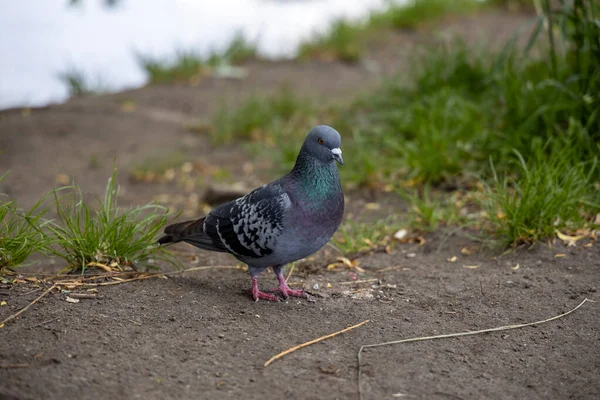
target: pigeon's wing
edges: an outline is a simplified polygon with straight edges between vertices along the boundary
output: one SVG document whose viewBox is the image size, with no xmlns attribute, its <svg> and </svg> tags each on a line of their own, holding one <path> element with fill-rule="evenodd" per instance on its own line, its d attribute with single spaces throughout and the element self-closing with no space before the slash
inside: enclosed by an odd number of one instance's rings
<svg viewBox="0 0 600 400">
<path fill-rule="evenodd" d="M 278 181 L 274 183 L 261 187 L 238 199 L 225 204 L 210 212 L 205 218 L 203 224 L 203 230 L 212 241 L 237 257 L 258 258 L 271 254 L 283 229 L 283 219 L 286 212 L 291 206 L 290 198 Z"/>
<path fill-rule="evenodd" d="M 204 225 L 206 217 L 200 219 L 173 224 L 166 227 L 164 233 L 166 234 L 158 240 L 158 243 L 162 245 L 170 243 L 175 243 L 183 241 L 205 250 L 223 252 L 227 252 L 227 250 L 220 241 L 216 241 L 204 232 Z"/>
</svg>

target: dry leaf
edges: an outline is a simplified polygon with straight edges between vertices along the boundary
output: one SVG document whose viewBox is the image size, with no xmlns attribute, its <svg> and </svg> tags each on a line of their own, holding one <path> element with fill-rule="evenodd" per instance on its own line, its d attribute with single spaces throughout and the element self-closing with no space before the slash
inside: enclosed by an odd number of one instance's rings
<svg viewBox="0 0 600 400">
<path fill-rule="evenodd" d="M 471 250 L 470 250 L 466 247 L 465 247 L 461 249 L 461 253 L 465 255 L 469 255 L 472 254 Z"/>
<path fill-rule="evenodd" d="M 0 323 L 0 329 L 4 327 L 4 326 L 3 322 L 1 325 Z"/>
<path fill-rule="evenodd" d="M 520 268 L 520 264 L 515 265 L 513 268 L 512 266 L 512 270 L 518 270 Z"/>
<path fill-rule="evenodd" d="M 68 295 L 66 298 L 67 303 L 68 302 L 73 303 L 78 303 L 81 301 L 78 299 L 69 297 Z"/>
<path fill-rule="evenodd" d="M 122 111 L 125 112 L 129 113 L 135 111 L 136 106 L 134 102 L 130 100 L 124 101 L 121 107 Z"/>
<path fill-rule="evenodd" d="M 377 203 L 366 203 L 365 206 L 366 209 L 369 210 L 377 210 L 381 209 L 381 206 Z"/>
<path fill-rule="evenodd" d="M 576 245 L 576 241 L 577 241 L 585 237 L 587 235 L 569 236 L 562 233 L 558 230 L 556 230 L 557 235 L 559 239 L 563 240 L 568 247 L 575 247 Z"/>
<path fill-rule="evenodd" d="M 590 248 L 592 247 L 592 243 L 591 242 L 586 244 L 585 243 L 584 247 L 589 248 Z"/>
<path fill-rule="evenodd" d="M 458 259 L 456 258 L 458 257 L 454 256 L 449 258 L 446 260 L 449 262 L 454 262 Z"/>
<path fill-rule="evenodd" d="M 63 185 L 69 185 L 71 182 L 69 175 L 62 173 L 60 173 L 56 175 L 55 178 L 56 183 Z"/>
</svg>

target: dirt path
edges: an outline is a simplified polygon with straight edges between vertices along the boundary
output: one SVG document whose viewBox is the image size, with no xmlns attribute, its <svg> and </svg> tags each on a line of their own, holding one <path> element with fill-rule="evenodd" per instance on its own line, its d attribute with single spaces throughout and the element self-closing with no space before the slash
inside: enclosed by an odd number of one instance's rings
<svg viewBox="0 0 600 400">
<path fill-rule="evenodd" d="M 569 310 L 586 298 L 599 301 L 600 245 L 565 247 L 560 243 L 503 255 L 483 251 L 464 256 L 460 249 L 477 245 L 460 235 L 440 232 L 427 238 L 426 245 L 399 244 L 392 254 L 376 253 L 357 259 L 365 273 L 348 270 L 333 272 L 313 266 L 312 273 L 297 269 L 290 281 L 312 291 L 316 301 L 294 300 L 279 303 L 253 302 L 244 291 L 250 285 L 247 275 L 237 270 L 211 270 L 166 279 L 156 279 L 100 288 L 97 299 L 84 299 L 76 304 L 66 302 L 64 294 L 50 294 L 19 318 L 0 329 L 0 399 L 252 398 L 357 399 L 356 353 L 360 345 L 411 337 L 471 330 L 544 319 Z M 13 170 L 0 189 L 19 199 L 23 205 L 32 204 L 42 192 L 57 187 L 57 174 L 74 175 L 84 190 L 97 195 L 102 192 L 116 156 L 124 204 L 141 204 L 161 193 L 176 193 L 176 185 L 151 185 L 127 182 L 129 168 L 151 155 L 179 151 L 210 164 L 225 166 L 240 164 L 246 159 L 239 146 L 212 148 L 204 137 L 187 132 L 182 128 L 191 118 L 208 120 L 222 99 L 234 103 L 253 93 L 269 93 L 286 84 L 319 101 L 337 101 L 377 84 L 385 76 L 406 66 L 414 45 L 435 39 L 429 31 L 394 34 L 371 43 L 367 65 L 351 66 L 338 63 L 255 63 L 248 65 L 249 77 L 241 81 L 206 79 L 197 86 L 155 86 L 108 96 L 80 99 L 23 114 L 20 109 L 0 112 L 0 168 Z M 600 394 L 600 309 L 596 303 L 588 303 L 574 314 L 549 324 L 501 333 L 394 346 L 364 352 L 362 386 L 365 399 L 400 398 L 446 399 L 509 398 L 561 398 L 594 399 Z M 491 46 L 502 44 L 528 17 L 514 14 L 490 13 L 445 22 L 442 37 L 458 34 L 471 44 L 484 42 Z M 26 285 L 0 286 L 0 320 L 25 306 L 40 294 Z M 368 325 L 296 352 L 264 368 L 263 363 L 273 355 L 292 346 L 368 319 Z M 198 252 L 200 265 L 232 265 L 233 259 Z M 260 178 L 249 172 L 241 180 L 258 185 Z M 362 201 L 358 193 L 349 193 L 353 205 Z M 123 103 L 135 104 L 135 110 L 124 111 Z M 401 212 L 401 205 L 391 205 L 391 212 Z M 275 282 L 267 273 L 262 282 Z M 373 281 L 352 284 L 356 279 Z"/>
<path fill-rule="evenodd" d="M 400 245 L 394 254 L 376 254 L 358 259 L 365 272 L 359 279 L 378 279 L 382 282 L 346 285 L 340 282 L 353 281 L 351 271 L 325 272 L 290 279 L 315 293 L 316 301 L 292 300 L 280 303 L 254 302 L 243 292 L 249 285 L 249 279 L 242 271 L 228 270 L 209 271 L 166 280 L 156 279 L 100 289 L 101 298 L 72 304 L 65 301 L 65 295 L 53 294 L 1 331 L 1 364 L 27 364 L 26 368 L 0 369 L 0 386 L 23 399 L 172 398 L 295 398 L 316 399 L 357 398 L 356 353 L 360 345 L 420 336 L 465 331 L 544 319 L 571 309 L 586 297 L 599 301 L 600 248 L 538 248 L 493 260 L 484 254 L 465 256 L 459 250 L 469 241 L 453 238 L 438 251 L 439 238 L 432 237 L 426 246 Z M 600 392 L 600 336 L 598 303 L 586 303 L 581 309 L 563 319 L 540 326 L 477 336 L 401 345 L 365 351 L 363 359 L 363 390 L 365 399 L 393 398 L 398 392 L 411 398 L 444 399 L 559 398 L 594 399 Z M 291 354 L 264 369 L 263 363 L 273 355 L 292 346 L 368 319 L 366 326 Z M 12 290 L 6 307 L 0 310 L 0 318 L 22 307 L 40 293 L 21 295 L 25 288 Z M 454 264 L 446 260 L 449 255 L 459 256 Z M 262 283 L 275 282 L 266 273 Z M 557 253 L 565 253 L 567 257 L 553 258 Z M 470 270 L 463 265 L 481 265 Z"/>
</svg>

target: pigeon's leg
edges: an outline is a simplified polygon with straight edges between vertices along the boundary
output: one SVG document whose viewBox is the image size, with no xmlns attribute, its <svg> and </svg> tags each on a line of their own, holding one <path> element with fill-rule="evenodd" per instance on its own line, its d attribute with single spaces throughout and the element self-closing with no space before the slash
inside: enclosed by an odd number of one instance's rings
<svg viewBox="0 0 600 400">
<path fill-rule="evenodd" d="M 258 299 L 263 299 L 271 301 L 280 301 L 279 297 L 276 296 L 272 294 L 261 292 L 258 287 L 258 272 L 257 274 L 253 274 L 251 269 L 252 289 L 252 295 L 254 300 L 258 302 Z"/>
<path fill-rule="evenodd" d="M 290 289 L 283 274 L 283 267 L 286 265 L 280 265 L 278 266 L 274 266 L 273 269 L 276 275 L 279 282 L 279 286 L 277 290 L 284 298 L 288 298 L 290 296 L 307 298 L 307 294 L 302 290 L 296 290 Z"/>
</svg>

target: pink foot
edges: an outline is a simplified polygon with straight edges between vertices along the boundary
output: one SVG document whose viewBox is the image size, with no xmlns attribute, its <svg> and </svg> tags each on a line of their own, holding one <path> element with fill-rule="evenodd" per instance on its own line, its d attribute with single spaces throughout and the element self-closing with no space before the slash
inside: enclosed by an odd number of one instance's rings
<svg viewBox="0 0 600 400">
<path fill-rule="evenodd" d="M 257 277 L 253 277 L 252 280 L 252 295 L 254 300 L 257 301 L 260 299 L 262 299 L 270 301 L 280 301 L 279 297 L 276 296 L 272 294 L 261 292 L 258 287 Z"/>
<path fill-rule="evenodd" d="M 278 277 L 279 283 L 279 287 L 275 290 L 282 294 L 283 299 L 284 298 L 288 298 L 289 296 L 307 298 L 307 294 L 302 290 L 296 290 L 290 289 L 286 282 L 284 277 L 282 276 L 284 275 L 279 275 Z"/>
</svg>

